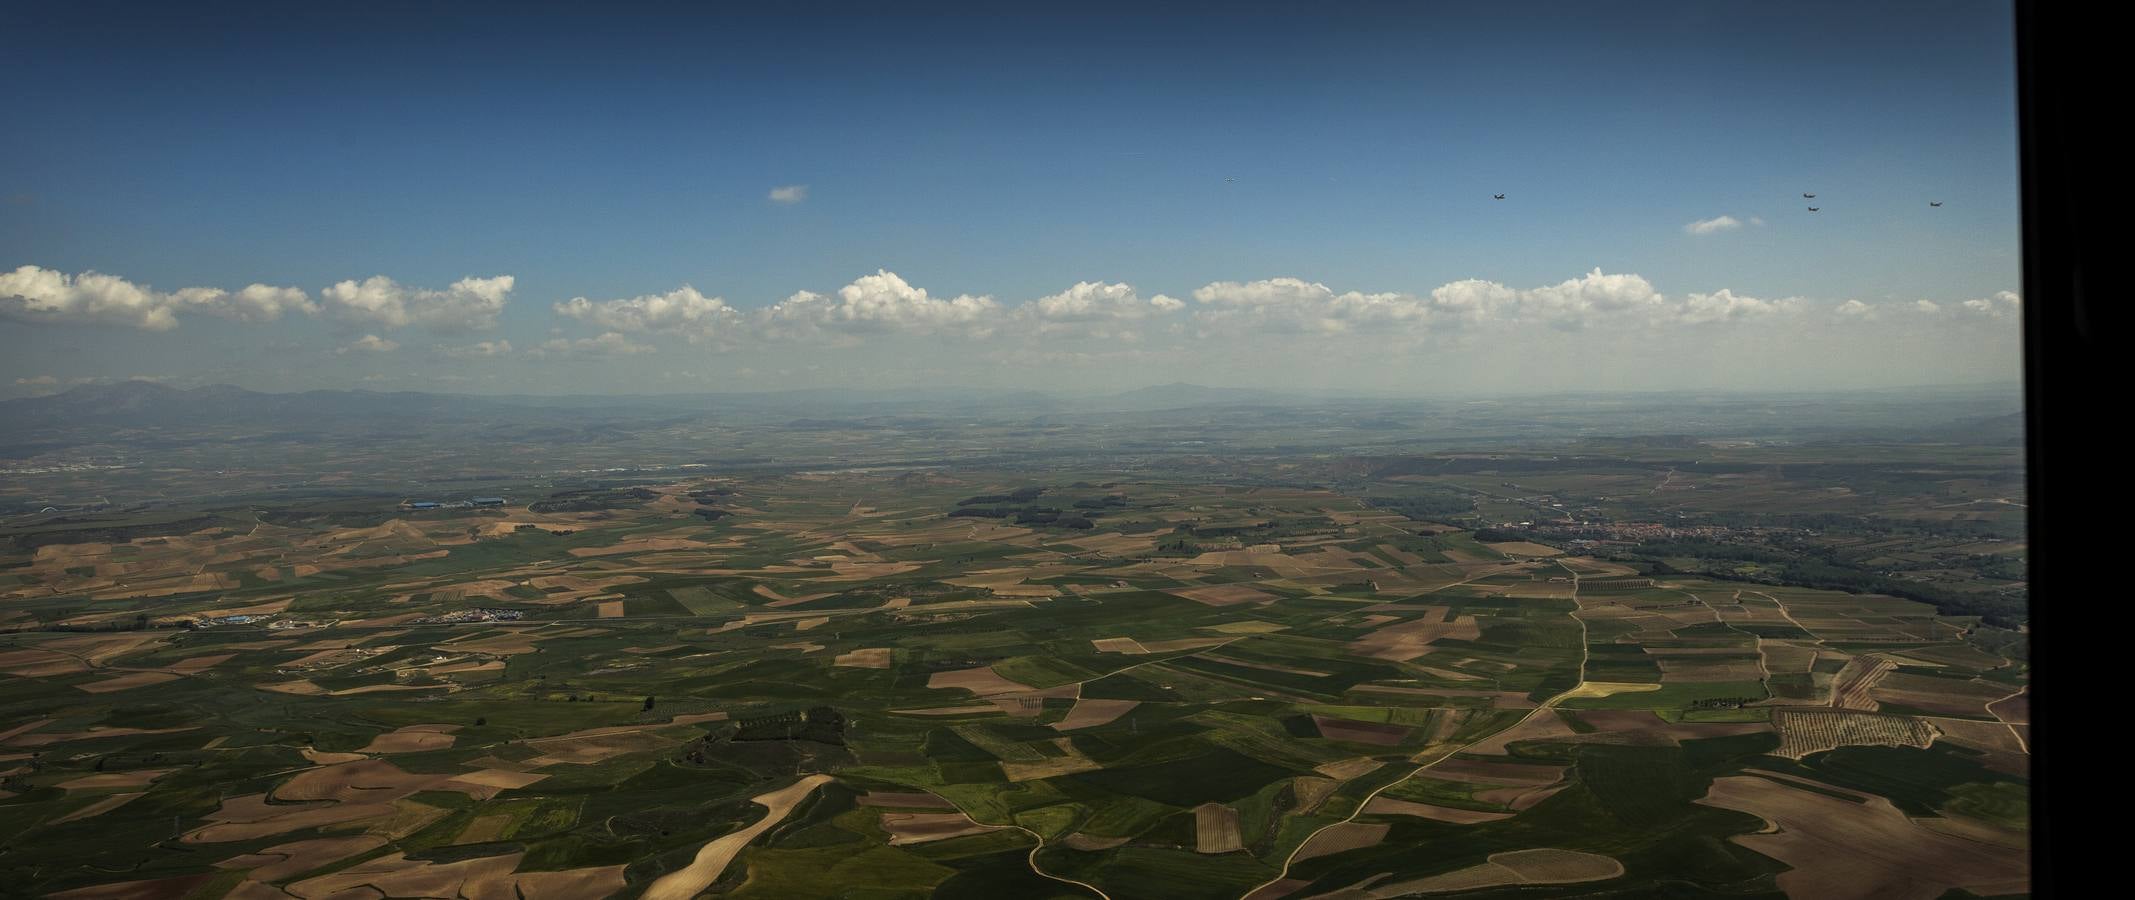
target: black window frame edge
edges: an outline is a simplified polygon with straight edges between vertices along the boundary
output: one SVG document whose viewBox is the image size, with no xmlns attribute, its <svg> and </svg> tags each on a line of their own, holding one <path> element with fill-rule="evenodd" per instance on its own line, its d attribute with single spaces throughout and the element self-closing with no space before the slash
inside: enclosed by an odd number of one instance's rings
<svg viewBox="0 0 2135 900">
<path fill-rule="evenodd" d="M 2089 120 L 2114 118 L 2121 105 L 2088 95 L 2119 85 L 2104 64 L 2120 55 L 2105 43 L 2119 33 L 2078 3 L 2013 0 L 2022 223 L 2023 355 L 2026 443 L 2027 558 L 2029 598 L 2032 897 L 2056 897 L 2063 886 L 2077 894 L 2125 880 L 2104 867 L 2121 851 L 2103 845 L 2119 828 L 2092 827 L 2077 818 L 2083 811 L 2113 816 L 2120 793 L 2105 772 L 2088 775 L 2071 767 L 2064 782 L 2052 762 L 2058 756 L 2075 760 L 2088 750 L 2083 717 L 2093 681 L 2115 658 L 2108 628 L 2091 628 L 2077 617 L 2101 614 L 2115 595 L 2091 591 L 2086 565 L 2110 565 L 2116 548 L 2081 516 L 2110 488 L 2112 469 L 2102 411 L 2117 406 L 2106 393 L 2119 384 L 2110 354 L 2121 333 L 2117 306 L 2087 295 L 2085 268 L 2100 259 L 2105 209 L 2117 205 L 2120 181 L 2102 161 L 2108 144 Z"/>
</svg>

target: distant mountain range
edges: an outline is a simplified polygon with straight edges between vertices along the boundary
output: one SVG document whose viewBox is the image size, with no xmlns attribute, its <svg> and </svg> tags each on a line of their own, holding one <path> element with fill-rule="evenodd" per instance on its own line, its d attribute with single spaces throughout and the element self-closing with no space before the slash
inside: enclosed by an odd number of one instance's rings
<svg viewBox="0 0 2135 900">
<path fill-rule="evenodd" d="M 1622 393 L 1477 399 L 1370 397 L 1172 383 L 1095 396 L 1068 397 L 1038 391 L 956 387 L 872 390 L 808 389 L 769 392 L 579 396 L 489 395 L 331 390 L 271 394 L 225 385 L 183 389 L 143 380 L 78 387 L 48 396 L 0 400 L 0 447 L 19 451 L 75 442 L 85 435 L 56 436 L 56 430 L 200 427 L 283 433 L 479 427 L 499 439 L 595 439 L 605 434 L 710 421 L 803 429 L 948 426 L 961 420 L 1077 425 L 1106 421 L 1129 425 L 1278 426 L 1291 422 L 1381 432 L 1411 430 L 1504 436 L 1687 433 L 1722 437 L 1749 433 L 1807 435 L 1814 431 L 1873 432 L 1891 439 L 1999 443 L 2022 441 L 2021 396 L 2010 389 L 1991 387 L 1864 391 L 1827 394 Z M 1200 410 L 1188 418 L 1171 412 Z"/>
<path fill-rule="evenodd" d="M 1288 405 L 1309 399 L 1260 390 L 1175 383 L 1091 398 L 1066 399 L 1043 392 L 970 388 L 890 390 L 810 389 L 771 392 L 601 396 L 475 395 L 327 390 L 286 393 L 259 392 L 227 385 L 180 389 L 145 380 L 79 386 L 58 394 L 0 401 L 0 428 L 41 428 L 87 425 L 121 426 L 222 425 L 313 427 L 344 423 L 366 423 L 546 419 L 563 412 L 578 422 L 726 413 L 801 419 L 927 414 L 1029 415 L 1070 412 L 1117 412 L 1228 405 Z"/>
</svg>

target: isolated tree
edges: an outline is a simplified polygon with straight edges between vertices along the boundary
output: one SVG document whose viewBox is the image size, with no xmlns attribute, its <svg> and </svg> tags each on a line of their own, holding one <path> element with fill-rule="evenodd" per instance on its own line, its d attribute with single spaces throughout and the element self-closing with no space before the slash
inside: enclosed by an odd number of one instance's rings
<svg viewBox="0 0 2135 900">
<path fill-rule="evenodd" d="M 644 700 L 642 710 L 645 711 L 649 711 L 653 709 L 655 705 L 655 698 L 649 694 Z"/>
</svg>

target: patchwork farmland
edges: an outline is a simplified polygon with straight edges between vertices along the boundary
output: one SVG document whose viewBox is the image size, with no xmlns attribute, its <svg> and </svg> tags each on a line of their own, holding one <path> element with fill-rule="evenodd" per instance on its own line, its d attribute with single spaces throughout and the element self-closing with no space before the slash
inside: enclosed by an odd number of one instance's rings
<svg viewBox="0 0 2135 900">
<path fill-rule="evenodd" d="M 191 528 L 18 538 L 0 578 L 0 806 L 8 823 L 0 863 L 17 889 L 54 897 L 696 896 L 875 897 L 1396 897 L 1651 891 L 1841 896 L 1857 882 L 1926 895 L 2019 893 L 2027 883 L 2025 659 L 2014 633 L 1913 598 L 1807 587 L 1524 532 L 1514 541 L 1466 513 L 1388 513 L 1413 496 L 1489 498 L 1487 470 L 1420 477 L 1394 466 L 1339 481 L 1254 462 L 1182 478 L 1176 468 L 818 471 L 643 478 L 572 502 L 446 514 L 244 508 L 207 510 Z M 1869 835 L 1884 855 L 1833 857 L 1811 849 L 1837 835 Z"/>
</svg>

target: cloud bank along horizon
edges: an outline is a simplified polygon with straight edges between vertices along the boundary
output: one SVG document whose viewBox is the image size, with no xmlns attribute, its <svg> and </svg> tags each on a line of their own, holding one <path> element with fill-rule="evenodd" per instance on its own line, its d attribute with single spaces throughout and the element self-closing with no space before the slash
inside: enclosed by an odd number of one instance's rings
<svg viewBox="0 0 2135 900">
<path fill-rule="evenodd" d="M 296 286 L 188 287 L 167 291 L 102 272 L 65 273 L 28 264 L 0 275 L 0 318 L 37 327 L 168 335 L 197 328 L 315 333 L 318 353 L 350 366 L 379 365 L 375 382 L 477 390 L 485 383 L 525 389 L 525 371 L 568 360 L 583 364 L 538 387 L 622 385 L 650 380 L 671 388 L 967 384 L 1056 385 L 1061 373 L 1090 378 L 1092 387 L 1131 387 L 1173 379 L 1405 392 L 1441 387 L 1527 389 L 1590 386 L 1637 388 L 1699 371 L 1694 362 L 1751 361 L 1757 372 L 1705 371 L 1702 384 L 1838 388 L 1863 375 L 1857 350 L 1882 347 L 1880 374 L 1905 384 L 1994 381 L 2010 376 L 2022 298 L 2006 289 L 1978 296 L 1881 300 L 1749 296 L 1730 289 L 1665 293 L 1639 274 L 1592 270 L 1553 284 L 1518 288 L 1487 279 L 1463 279 L 1420 291 L 1342 290 L 1295 276 L 1209 282 L 1175 297 L 1122 282 L 1082 281 L 1051 294 L 1014 302 L 983 294 L 937 295 L 884 268 L 826 292 L 801 289 L 775 301 L 744 308 L 686 283 L 663 293 L 528 303 L 514 275 L 470 276 L 436 288 L 406 285 L 384 275 L 338 281 L 313 293 Z M 16 374 L 15 393 L 47 392 L 69 382 L 52 372 Z M 509 312 L 519 312 L 521 338 L 497 336 Z M 1904 376 L 1907 351 L 1918 355 L 1910 379 Z"/>
</svg>

